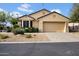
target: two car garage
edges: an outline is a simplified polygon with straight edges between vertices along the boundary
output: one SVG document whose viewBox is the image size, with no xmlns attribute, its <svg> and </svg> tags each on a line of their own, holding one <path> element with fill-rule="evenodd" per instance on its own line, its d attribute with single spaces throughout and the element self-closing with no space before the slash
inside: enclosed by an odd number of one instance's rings
<svg viewBox="0 0 79 59">
<path fill-rule="evenodd" d="M 64 32 L 65 24 L 65 22 L 43 22 L 43 32 Z"/>
</svg>

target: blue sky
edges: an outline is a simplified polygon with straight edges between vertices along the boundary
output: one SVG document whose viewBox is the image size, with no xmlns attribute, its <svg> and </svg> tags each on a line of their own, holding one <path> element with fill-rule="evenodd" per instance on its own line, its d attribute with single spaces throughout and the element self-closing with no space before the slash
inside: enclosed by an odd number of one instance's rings
<svg viewBox="0 0 79 59">
<path fill-rule="evenodd" d="M 69 16 L 69 14 L 73 5 L 72 3 L 44 3 L 46 4 L 38 3 L 27 3 L 29 4 L 25 3 L 4 3 L 0 4 L 0 11 L 4 11 L 7 12 L 7 11 L 11 13 L 12 14 L 14 14 L 14 17 L 21 16 L 27 14 L 29 14 L 44 8 L 49 10 L 50 11 L 56 11 L 66 16 Z M 17 14 L 19 15 L 16 15 Z"/>
</svg>

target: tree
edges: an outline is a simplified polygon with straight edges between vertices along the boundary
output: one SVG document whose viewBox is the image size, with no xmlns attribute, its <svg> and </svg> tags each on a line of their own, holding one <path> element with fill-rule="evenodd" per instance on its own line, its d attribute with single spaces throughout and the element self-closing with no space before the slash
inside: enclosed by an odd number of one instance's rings
<svg viewBox="0 0 79 59">
<path fill-rule="evenodd" d="M 18 19 L 16 18 L 12 18 L 10 22 L 13 26 L 13 28 L 15 28 L 19 27 L 18 23 Z"/>
<path fill-rule="evenodd" d="M 11 13 L 8 13 L 8 20 L 7 21 L 11 23 L 13 28 L 14 27 L 17 25 L 18 27 L 17 23 L 18 25 L 18 19 L 11 16 L 14 16 L 9 14 Z"/>
<path fill-rule="evenodd" d="M 0 26 L 3 27 L 3 30 L 6 24 L 7 14 L 4 12 L 0 12 Z"/>
<path fill-rule="evenodd" d="M 70 18 L 70 22 L 73 22 L 73 31 L 74 29 L 74 25 L 75 21 L 77 23 L 79 23 L 79 4 L 74 3 L 72 8 Z"/>
<path fill-rule="evenodd" d="M 0 24 L 3 24 L 6 20 L 6 14 L 4 12 L 0 12 Z"/>
<path fill-rule="evenodd" d="M 7 15 L 3 12 L 0 12 L 0 22 L 5 22 L 6 16 Z"/>
<path fill-rule="evenodd" d="M 18 20 L 16 18 L 12 18 L 10 21 L 11 24 L 14 25 L 18 23 Z"/>
<path fill-rule="evenodd" d="M 10 16 L 10 12 L 5 12 L 7 13 L 3 12 L 0 12 L 0 25 L 1 29 L 3 27 L 5 30 L 7 22 L 10 22 L 13 26 L 14 27 L 18 27 L 18 23 L 17 25 L 18 22 L 18 19 L 17 18 L 13 18 L 11 14 Z"/>
</svg>

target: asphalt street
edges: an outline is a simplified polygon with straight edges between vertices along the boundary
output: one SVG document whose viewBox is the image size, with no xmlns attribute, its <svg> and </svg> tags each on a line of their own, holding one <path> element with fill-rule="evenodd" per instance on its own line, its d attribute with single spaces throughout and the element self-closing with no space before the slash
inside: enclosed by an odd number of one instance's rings
<svg viewBox="0 0 79 59">
<path fill-rule="evenodd" d="M 79 56 L 79 42 L 67 42 L 63 43 L 65 42 L 61 43 L 60 42 L 58 43 L 12 43 L 14 44 L 10 43 L 12 44 L 8 43 L 10 44 L 5 43 L 4 45 L 4 43 L 0 44 L 0 56 Z"/>
</svg>

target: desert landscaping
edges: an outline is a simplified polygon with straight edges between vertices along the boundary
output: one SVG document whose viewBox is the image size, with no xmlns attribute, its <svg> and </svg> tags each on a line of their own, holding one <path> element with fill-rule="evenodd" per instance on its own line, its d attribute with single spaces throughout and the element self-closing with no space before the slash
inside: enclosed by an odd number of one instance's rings
<svg viewBox="0 0 79 59">
<path fill-rule="evenodd" d="M 9 37 L 6 37 L 0 38 L 0 42 L 21 42 L 34 41 L 48 41 L 48 37 L 45 35 L 37 33 L 26 33 L 23 35 L 17 34 L 19 35 L 14 35 L 13 33 L 9 33 L 3 32 L 4 33 L 0 33 L 0 35 L 7 36 Z"/>
<path fill-rule="evenodd" d="M 79 35 L 78 37 L 79 32 L 65 33 L 58 32 L 60 33 L 57 32 L 47 33 L 30 33 L 18 34 L 16 35 L 10 32 L 10 33 L 5 32 L 1 32 L 0 35 L 0 42 L 79 42 Z"/>
</svg>

